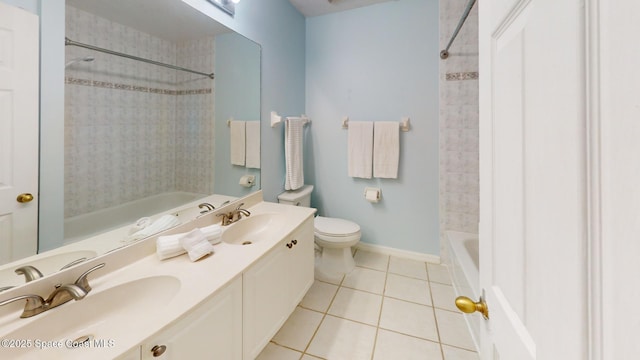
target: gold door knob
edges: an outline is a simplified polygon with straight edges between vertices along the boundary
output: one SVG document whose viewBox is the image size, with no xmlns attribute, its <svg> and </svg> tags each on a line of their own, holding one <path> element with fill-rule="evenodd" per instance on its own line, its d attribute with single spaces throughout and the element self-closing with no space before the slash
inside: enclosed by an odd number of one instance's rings
<svg viewBox="0 0 640 360">
<path fill-rule="evenodd" d="M 32 194 L 28 193 L 19 194 L 16 200 L 21 203 L 27 203 L 33 200 L 34 198 Z"/>
<path fill-rule="evenodd" d="M 469 298 L 464 296 L 456 297 L 455 303 L 458 309 L 465 313 L 472 313 L 477 311 L 481 313 L 485 319 L 489 319 L 489 313 L 487 305 L 483 298 L 484 297 L 480 297 L 479 302 L 475 302 Z"/>
</svg>

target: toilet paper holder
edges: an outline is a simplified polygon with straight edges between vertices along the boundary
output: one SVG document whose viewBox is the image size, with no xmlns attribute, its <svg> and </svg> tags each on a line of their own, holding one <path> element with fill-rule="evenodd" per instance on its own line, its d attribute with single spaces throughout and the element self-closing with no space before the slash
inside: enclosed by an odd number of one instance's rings
<svg viewBox="0 0 640 360">
<path fill-rule="evenodd" d="M 239 185 L 246 187 L 250 187 L 254 186 L 255 182 L 255 176 L 253 175 L 245 175 L 240 178 Z"/>
<path fill-rule="evenodd" d="M 380 188 L 366 187 L 364 191 L 364 196 L 366 200 L 372 203 L 376 203 L 380 201 L 381 199 L 381 190 Z"/>
</svg>

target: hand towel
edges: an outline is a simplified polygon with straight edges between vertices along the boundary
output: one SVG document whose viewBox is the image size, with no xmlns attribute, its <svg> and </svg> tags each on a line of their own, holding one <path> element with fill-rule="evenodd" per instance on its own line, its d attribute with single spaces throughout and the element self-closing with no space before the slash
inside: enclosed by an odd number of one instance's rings
<svg viewBox="0 0 640 360">
<path fill-rule="evenodd" d="M 287 117 L 285 123 L 285 163 L 286 167 L 285 186 L 285 190 L 294 190 L 298 189 L 304 185 L 303 160 L 303 130 L 306 120 L 298 117 Z"/>
<path fill-rule="evenodd" d="M 234 120 L 230 122 L 230 160 L 232 165 L 236 165 L 245 166 L 245 160 L 246 138 L 245 134 L 246 130 L 245 121 L 238 121 Z"/>
<path fill-rule="evenodd" d="M 181 255 L 187 252 L 181 244 L 180 239 L 188 233 L 179 233 L 179 234 L 159 236 L 156 241 L 156 253 L 160 260 L 164 260 L 170 258 Z M 219 244 L 221 241 L 222 227 L 218 224 L 214 224 L 199 229 L 203 235 L 212 245 Z"/>
<path fill-rule="evenodd" d="M 178 225 L 182 223 L 180 221 L 177 216 L 171 215 L 164 215 L 153 222 L 147 227 L 128 236 L 123 242 L 130 242 L 139 240 L 150 236 Z"/>
<path fill-rule="evenodd" d="M 260 121 L 246 121 L 246 167 L 260 169 Z"/>
<path fill-rule="evenodd" d="M 213 245 L 219 244 L 221 241 L 222 227 L 218 224 L 215 224 L 208 226 L 200 228 L 200 229 L 208 241 Z"/>
<path fill-rule="evenodd" d="M 200 229 L 197 228 L 187 233 L 179 239 L 181 246 L 186 250 L 191 261 L 194 262 L 214 252 L 213 246 L 209 243 Z"/>
<path fill-rule="evenodd" d="M 350 177 L 354 177 L 370 179 L 372 175 L 373 129 L 373 123 L 371 122 L 350 121 L 348 131 L 348 174 Z"/>
<path fill-rule="evenodd" d="M 160 260 L 163 260 L 187 253 L 180 243 L 180 238 L 184 236 L 184 232 L 179 234 L 171 235 L 159 236 L 156 241 L 156 253 Z"/>
<path fill-rule="evenodd" d="M 399 154 L 399 122 L 393 122 L 375 122 L 374 129 L 373 158 L 373 176 L 377 178 L 387 178 L 396 179 L 398 174 Z"/>
<path fill-rule="evenodd" d="M 129 228 L 128 234 L 130 235 L 143 229 L 147 227 L 151 224 L 151 219 L 148 217 L 143 217 L 139 219 Z"/>
</svg>

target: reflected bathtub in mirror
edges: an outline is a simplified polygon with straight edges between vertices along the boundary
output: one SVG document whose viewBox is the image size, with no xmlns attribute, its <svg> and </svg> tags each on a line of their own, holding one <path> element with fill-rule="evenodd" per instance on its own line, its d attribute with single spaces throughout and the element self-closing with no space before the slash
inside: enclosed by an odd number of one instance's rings
<svg viewBox="0 0 640 360">
<path fill-rule="evenodd" d="M 65 28 L 65 36 L 80 42 L 194 69 L 217 73 L 216 79 L 171 70 L 74 46 L 65 46 L 60 40 L 42 36 L 42 49 L 64 48 L 65 56 L 61 63 L 69 66 L 49 70 L 64 73 L 65 133 L 41 132 L 41 156 L 50 168 L 60 171 L 40 173 L 40 184 L 58 183 L 64 178 L 64 196 L 50 196 L 47 185 L 37 199 L 41 210 L 38 246 L 41 254 L 25 258 L 26 262 L 62 251 L 91 251 L 99 255 L 124 245 L 118 240 L 113 244 L 102 235 L 117 231 L 122 224 L 130 225 L 140 218 L 178 207 L 178 203 L 150 206 L 151 212 L 132 212 L 129 218 L 121 217 L 120 204 L 138 201 L 164 193 L 225 194 L 232 198 L 240 197 L 260 189 L 260 169 L 230 166 L 226 120 L 231 116 L 237 119 L 260 121 L 260 45 L 230 30 L 181 1 L 171 0 L 67 0 L 66 4 L 55 2 L 42 9 L 41 18 L 55 19 L 54 13 L 66 12 L 66 25 L 55 21 L 55 27 Z M 24 282 L 24 276 L 17 277 L 13 270 L 23 264 L 21 257 L 13 258 L 0 269 L 10 269 L 10 275 Z M 247 189 L 237 183 L 244 174 L 256 176 L 256 186 Z M 53 212 L 64 213 L 65 226 L 44 220 Z M 51 94 L 52 88 L 61 93 L 61 88 L 48 83 L 46 77 L 40 85 L 43 92 Z M 102 212 L 111 209 L 115 219 L 105 220 Z M 45 116 L 42 121 L 55 122 L 59 119 Z M 170 17 L 170 22 L 147 20 Z M 192 209 L 184 209 L 182 215 L 191 216 Z M 72 61 L 90 56 L 92 61 Z M 42 57 L 54 56 L 43 49 Z M 64 148 L 50 145 L 64 143 Z M 60 154 L 50 158 L 46 154 Z M 35 218 L 31 226 L 38 226 Z"/>
</svg>

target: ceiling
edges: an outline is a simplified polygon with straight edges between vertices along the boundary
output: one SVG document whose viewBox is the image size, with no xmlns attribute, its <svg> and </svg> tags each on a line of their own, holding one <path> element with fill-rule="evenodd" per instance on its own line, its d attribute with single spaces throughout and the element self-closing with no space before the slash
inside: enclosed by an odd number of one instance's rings
<svg viewBox="0 0 640 360">
<path fill-rule="evenodd" d="M 342 11 L 389 1 L 392 0 L 289 0 L 305 17 L 312 17 Z"/>
<path fill-rule="evenodd" d="M 171 0 L 74 0 L 66 0 L 67 5 L 92 13 L 96 15 L 152 35 L 174 42 L 202 38 L 232 31 L 181 1 Z"/>
</svg>

